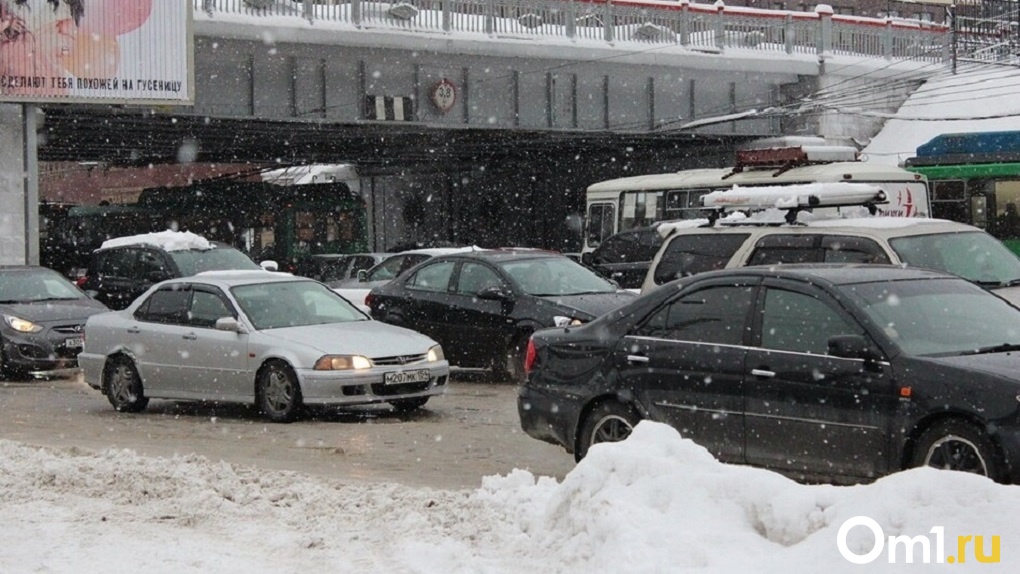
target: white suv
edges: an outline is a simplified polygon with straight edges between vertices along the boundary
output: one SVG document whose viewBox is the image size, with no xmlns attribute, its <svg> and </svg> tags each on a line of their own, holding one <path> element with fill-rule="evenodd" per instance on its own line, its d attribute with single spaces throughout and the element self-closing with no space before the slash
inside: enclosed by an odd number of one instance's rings
<svg viewBox="0 0 1020 574">
<path fill-rule="evenodd" d="M 955 274 L 992 290 L 1015 305 L 1020 305 L 1020 259 L 1000 242 L 979 228 L 946 220 L 922 218 L 882 217 L 807 220 L 789 224 L 767 219 L 735 214 L 710 224 L 708 219 L 663 223 L 658 229 L 665 239 L 652 262 L 641 289 L 645 293 L 677 278 L 710 270 L 748 266 L 811 262 L 882 263 L 930 268 Z"/>
</svg>

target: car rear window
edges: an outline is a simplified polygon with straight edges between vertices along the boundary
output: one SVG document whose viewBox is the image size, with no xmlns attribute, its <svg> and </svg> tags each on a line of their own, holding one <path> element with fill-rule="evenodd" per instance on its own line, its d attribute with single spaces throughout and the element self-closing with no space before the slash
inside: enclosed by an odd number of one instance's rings
<svg viewBox="0 0 1020 574">
<path fill-rule="evenodd" d="M 236 249 L 228 247 L 218 247 L 213 249 L 201 250 L 185 250 L 169 252 L 183 276 L 191 276 L 205 271 L 226 270 L 252 270 L 261 269 L 258 265 L 242 252 Z"/>
<path fill-rule="evenodd" d="M 887 264 L 891 262 L 878 242 L 862 237 L 814 234 L 775 234 L 762 237 L 757 243 L 747 265 L 762 265 L 823 262 L 834 263 L 876 263 Z"/>
<path fill-rule="evenodd" d="M 706 234 L 687 234 L 674 237 L 669 242 L 655 268 L 653 279 L 656 284 L 663 284 L 678 278 L 703 272 L 725 268 L 735 253 L 751 234 L 723 233 L 708 233 Z"/>
</svg>

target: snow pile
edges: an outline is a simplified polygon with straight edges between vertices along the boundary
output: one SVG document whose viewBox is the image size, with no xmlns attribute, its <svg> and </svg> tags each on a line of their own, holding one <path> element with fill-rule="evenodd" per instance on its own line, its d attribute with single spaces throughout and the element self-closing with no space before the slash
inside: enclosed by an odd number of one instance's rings
<svg viewBox="0 0 1020 574">
<path fill-rule="evenodd" d="M 183 231 L 164 230 L 164 231 L 128 236 L 115 238 L 104 241 L 101 245 L 101 249 L 131 245 L 145 244 L 161 248 L 167 251 L 196 250 L 207 250 L 215 248 L 207 239 L 192 232 Z"/>
<path fill-rule="evenodd" d="M 439 491 L 388 484 L 366 487 L 292 473 L 234 466 L 191 455 L 165 459 L 140 457 L 129 451 L 110 450 L 99 453 L 35 448 L 0 440 L 0 520 L 6 526 L 0 536 L 0 561 L 5 572 L 275 572 L 419 572 L 423 573 L 614 572 L 782 573 L 903 572 L 905 555 L 901 545 L 895 565 L 883 554 L 867 566 L 855 565 L 841 555 L 836 543 L 841 524 L 857 515 L 872 518 L 887 536 L 931 537 L 931 560 L 936 561 L 934 527 L 944 527 L 944 557 L 957 554 L 956 535 L 983 535 L 985 554 L 990 554 L 992 535 L 1001 537 L 1001 564 L 978 564 L 971 545 L 966 563 L 956 565 L 953 572 L 1016 572 L 1020 503 L 1016 487 L 999 485 L 978 476 L 925 469 L 903 472 L 863 487 L 805 486 L 764 470 L 723 464 L 666 425 L 642 421 L 625 443 L 598 445 L 562 482 L 517 470 L 505 476 L 491 476 L 475 491 Z M 863 556 L 876 544 L 872 531 L 856 526 L 845 537 L 848 550 Z M 918 545 L 914 562 L 922 562 Z"/>
</svg>

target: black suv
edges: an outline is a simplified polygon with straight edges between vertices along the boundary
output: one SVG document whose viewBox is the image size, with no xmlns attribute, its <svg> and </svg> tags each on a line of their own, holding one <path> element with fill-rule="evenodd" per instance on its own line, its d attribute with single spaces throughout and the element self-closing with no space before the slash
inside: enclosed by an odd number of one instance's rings
<svg viewBox="0 0 1020 574">
<path fill-rule="evenodd" d="M 192 233 L 165 231 L 109 240 L 92 253 L 86 274 L 76 283 L 87 293 L 114 310 L 124 309 L 151 286 L 166 279 L 189 276 L 205 271 L 218 270 L 257 270 L 262 268 L 241 251 L 221 243 L 208 241 Z"/>
<path fill-rule="evenodd" d="M 641 288 L 650 265 L 663 241 L 663 237 L 657 231 L 658 224 L 653 226 L 636 228 L 621 232 L 607 238 L 593 251 L 582 256 L 582 261 L 602 275 L 618 283 L 622 288 L 637 289 Z"/>
</svg>

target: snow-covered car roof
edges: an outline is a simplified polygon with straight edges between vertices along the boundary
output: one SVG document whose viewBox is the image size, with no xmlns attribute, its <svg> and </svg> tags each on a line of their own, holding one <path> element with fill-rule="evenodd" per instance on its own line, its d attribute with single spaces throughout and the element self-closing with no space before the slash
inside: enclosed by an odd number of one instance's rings
<svg viewBox="0 0 1020 574">
<path fill-rule="evenodd" d="M 166 230 L 164 231 L 120 237 L 107 240 L 102 243 L 100 249 L 142 244 L 155 246 L 167 251 L 198 250 L 206 250 L 216 248 L 214 244 L 205 238 L 192 232 Z"/>
</svg>

